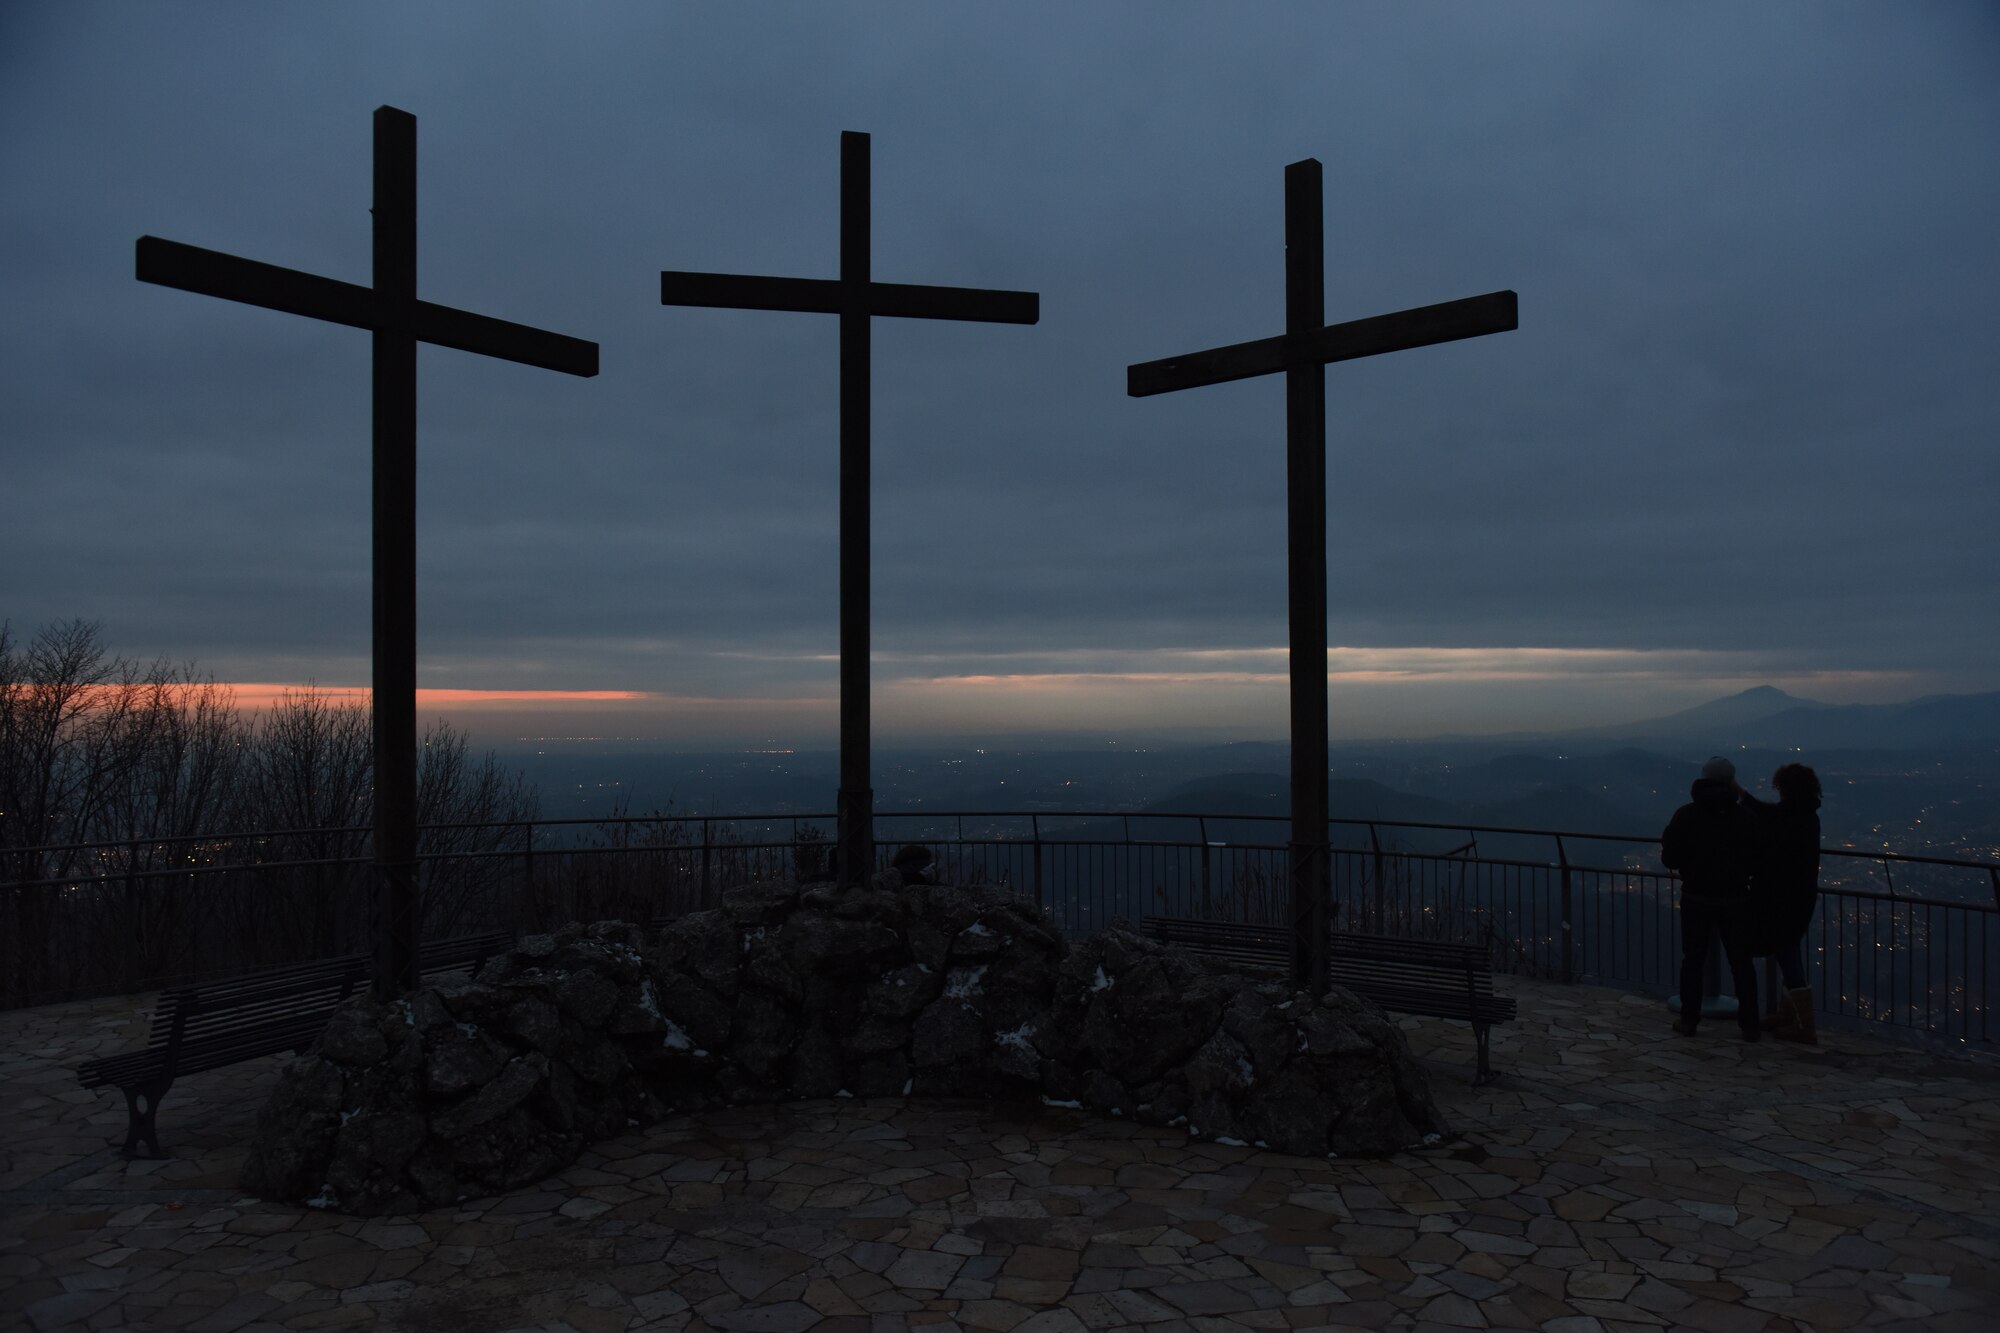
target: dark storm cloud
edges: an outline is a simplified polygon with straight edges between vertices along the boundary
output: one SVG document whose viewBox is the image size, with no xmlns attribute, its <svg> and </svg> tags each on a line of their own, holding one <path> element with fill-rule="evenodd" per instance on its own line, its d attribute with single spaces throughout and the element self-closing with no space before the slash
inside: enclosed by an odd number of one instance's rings
<svg viewBox="0 0 2000 1333">
<path fill-rule="evenodd" d="M 1039 328 L 877 321 L 875 333 L 876 644 L 899 654 L 1268 647 L 1283 642 L 1283 388 L 1273 379 L 1136 402 L 1123 397 L 1124 364 L 1281 331 L 1283 165 L 1312 154 L 1326 163 L 1328 318 L 1345 319 L 1512 286 L 1521 292 L 1521 331 L 1329 371 L 1332 636 L 1345 645 L 1763 650 L 1834 668 L 1989 670 L 2000 642 L 1994 583 L 1994 217 L 2000 202 L 1995 24 L 1980 6 L 1885 10 L 1595 6 L 1265 7 L 354 6 L 272 10 L 13 6 L 0 97 L 6 269 L 4 606 L 16 629 L 75 614 L 104 617 L 121 646 L 199 657 L 226 674 L 355 674 L 367 651 L 367 338 L 132 281 L 131 241 L 147 232 L 360 282 L 368 271 L 369 110 L 389 102 L 419 115 L 422 295 L 602 342 L 603 376 L 587 383 L 431 348 L 422 352 L 420 549 L 424 674 L 433 684 L 717 689 L 830 679 L 835 632 L 835 335 L 827 317 L 660 308 L 661 267 L 833 277 L 840 129 L 873 131 L 876 277 L 1041 291 Z"/>
</svg>

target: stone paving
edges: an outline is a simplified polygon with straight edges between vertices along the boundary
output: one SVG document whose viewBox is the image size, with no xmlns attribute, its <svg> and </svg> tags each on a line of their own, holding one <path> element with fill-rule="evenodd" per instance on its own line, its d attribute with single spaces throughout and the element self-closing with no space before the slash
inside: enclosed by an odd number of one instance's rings
<svg viewBox="0 0 2000 1333">
<path fill-rule="evenodd" d="M 60 1329 L 675 1330 L 1141 1330 L 1345 1328 L 1624 1330 L 1906 1329 L 1945 1332 L 2000 1329 L 2000 1073 L 1994 1065 L 1837 1030 L 1818 1048 L 1738 1041 L 1727 1023 L 1678 1039 L 1658 1001 L 1605 989 L 1503 979 L 1525 1017 L 1494 1035 L 1498 1083 L 1472 1088 L 1473 1046 L 1464 1024 L 1405 1020 L 1462 1139 L 1384 1161 L 1299 1159 L 1039 1105 L 844 1099 L 680 1117 L 604 1145 L 537 1189 L 405 1218 L 363 1220 L 263 1203 L 234 1188 L 246 1136 L 279 1064 L 275 1059 L 189 1078 L 163 1102 L 164 1161 L 122 1160 L 123 1098 L 75 1086 L 78 1062 L 143 1040 L 146 996 L 0 1014 L 0 1328 Z"/>
</svg>

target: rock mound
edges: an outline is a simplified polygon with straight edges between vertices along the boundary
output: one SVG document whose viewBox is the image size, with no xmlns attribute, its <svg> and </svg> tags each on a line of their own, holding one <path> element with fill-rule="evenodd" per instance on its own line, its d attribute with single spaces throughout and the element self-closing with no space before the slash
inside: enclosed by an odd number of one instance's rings
<svg viewBox="0 0 2000 1333">
<path fill-rule="evenodd" d="M 603 922 L 525 938 L 470 979 L 433 986 L 386 1005 L 359 998 L 340 1009 L 310 1054 L 288 1065 L 261 1117 L 242 1185 L 258 1194 L 361 1214 L 408 1211 L 527 1185 L 573 1162 L 587 1144 L 672 1114 L 724 1103 L 852 1096 L 1035 1097 L 1304 1155 L 1384 1155 L 1444 1133 L 1445 1125 L 1399 1031 L 1368 1004 L 1338 989 L 1316 1003 L 1302 992 L 1222 972 L 1117 924 L 1073 949 L 1030 903 L 992 890 L 901 884 L 891 871 L 866 890 L 765 883 L 729 893 L 719 909 L 689 915 L 652 936 L 625 922 Z"/>
</svg>

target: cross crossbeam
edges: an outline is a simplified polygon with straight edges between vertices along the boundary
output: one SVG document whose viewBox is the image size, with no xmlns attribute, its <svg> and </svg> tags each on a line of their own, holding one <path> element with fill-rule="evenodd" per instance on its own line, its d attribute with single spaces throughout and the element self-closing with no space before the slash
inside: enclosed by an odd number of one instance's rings
<svg viewBox="0 0 2000 1333">
<path fill-rule="evenodd" d="M 662 303 L 679 306 L 838 314 L 845 308 L 848 286 L 838 279 L 803 279 L 687 272 L 662 272 Z M 869 282 L 864 290 L 869 315 L 964 321 L 1028 324 L 1038 323 L 1038 294 L 999 290 Z"/>
<path fill-rule="evenodd" d="M 1296 982 L 1318 995 L 1328 985 L 1327 936 L 1331 878 L 1327 692 L 1328 674 L 1325 483 L 1325 365 L 1518 328 L 1517 293 L 1504 291 L 1332 325 L 1324 324 L 1323 186 L 1320 162 L 1308 159 L 1288 165 L 1285 172 L 1286 332 L 1278 336 L 1127 366 L 1127 396 L 1143 397 L 1283 372 L 1287 390 L 1287 513 L 1291 783 L 1290 872 Z"/>
<path fill-rule="evenodd" d="M 595 343 L 425 301 L 413 301 L 408 314 L 385 307 L 374 289 L 146 235 L 137 241 L 136 276 L 142 281 L 367 330 L 390 330 L 407 321 L 417 341 L 584 377 L 598 374 L 598 347 Z"/>
<path fill-rule="evenodd" d="M 416 291 L 416 119 L 408 113 L 385 105 L 374 112 L 373 287 L 364 287 L 150 236 L 136 242 L 136 276 L 142 281 L 368 330 L 374 335 L 372 406 L 372 559 L 375 914 L 378 940 L 375 988 L 384 998 L 416 988 L 420 929 L 416 883 L 416 635 L 415 546 L 416 343 L 425 342 L 585 377 L 598 374 L 597 344 L 419 300 Z"/>
<path fill-rule="evenodd" d="M 674 271 L 661 272 L 661 302 L 666 305 L 833 314 L 839 316 L 840 378 L 840 769 L 836 840 L 843 883 L 865 883 L 873 864 L 869 654 L 871 514 L 870 510 L 871 318 L 880 316 L 1019 324 L 1039 322 L 1038 293 L 875 282 L 871 270 L 870 135 L 849 131 L 841 134 L 839 278 L 830 280 Z"/>
<path fill-rule="evenodd" d="M 1287 334 L 1134 365 L 1128 367 L 1128 397 L 1144 397 L 1184 389 L 1226 383 L 1288 370 L 1295 359 L 1309 368 L 1517 329 L 1517 294 L 1509 290 L 1326 326 L 1296 340 Z"/>
</svg>

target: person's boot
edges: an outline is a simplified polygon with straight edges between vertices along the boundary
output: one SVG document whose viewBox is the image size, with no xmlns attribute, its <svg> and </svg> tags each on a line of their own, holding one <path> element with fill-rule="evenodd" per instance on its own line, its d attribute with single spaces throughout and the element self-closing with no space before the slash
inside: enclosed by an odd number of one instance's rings
<svg viewBox="0 0 2000 1333">
<path fill-rule="evenodd" d="M 1763 1015 L 1760 1020 L 1761 1028 L 1767 1032 L 1774 1032 L 1794 1026 L 1794 1020 L 1791 1013 L 1789 992 L 1780 991 L 1773 1012 Z"/>
<path fill-rule="evenodd" d="M 1789 991 L 1785 994 L 1793 1021 L 1786 1027 L 1778 1030 L 1774 1035 L 1781 1039 L 1817 1045 L 1816 1027 L 1813 1015 L 1813 991 L 1808 987 Z"/>
</svg>

